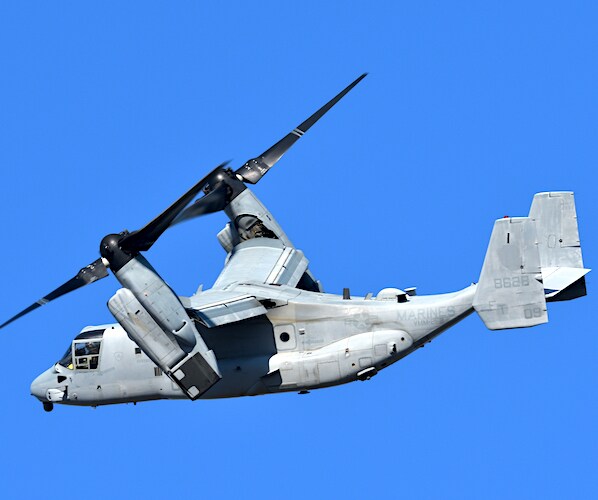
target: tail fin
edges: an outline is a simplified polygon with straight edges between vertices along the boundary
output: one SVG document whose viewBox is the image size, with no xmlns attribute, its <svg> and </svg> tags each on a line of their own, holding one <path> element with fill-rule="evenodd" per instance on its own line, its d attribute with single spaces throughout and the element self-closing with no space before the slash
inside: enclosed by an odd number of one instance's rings
<svg viewBox="0 0 598 500">
<path fill-rule="evenodd" d="M 590 270 L 584 269 L 580 242 L 574 196 L 573 192 L 546 192 L 535 194 L 530 211 L 529 216 L 535 221 L 542 276 L 547 301 L 569 300 L 586 295 L 585 276 Z"/>
<path fill-rule="evenodd" d="M 536 232 L 533 220 L 528 217 L 499 219 L 495 223 L 474 298 L 473 306 L 489 329 L 494 330 L 534 326 L 548 321 L 543 285 L 538 281 L 541 277 L 540 257 L 536 243 Z"/>
<path fill-rule="evenodd" d="M 534 326 L 548 321 L 546 301 L 567 300 L 586 295 L 585 276 L 590 270 L 583 267 L 573 192 L 536 193 L 528 217 L 498 219 L 495 223 L 474 298 L 473 306 L 489 329 L 493 330 Z"/>
</svg>

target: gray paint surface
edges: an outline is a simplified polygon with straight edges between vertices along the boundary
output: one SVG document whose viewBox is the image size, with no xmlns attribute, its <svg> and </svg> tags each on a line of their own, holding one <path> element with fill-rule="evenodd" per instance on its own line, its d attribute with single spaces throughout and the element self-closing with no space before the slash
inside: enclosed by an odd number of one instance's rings
<svg viewBox="0 0 598 500">
<path fill-rule="evenodd" d="M 544 194 L 536 196 L 530 217 L 503 219 L 496 221 L 478 286 L 473 284 L 457 292 L 426 296 L 409 295 L 396 288 L 383 289 L 376 296 L 344 298 L 338 295 L 306 290 L 296 287 L 307 270 L 307 259 L 292 244 L 273 217 L 248 188 L 225 209 L 231 221 L 226 230 L 223 247 L 228 250 L 227 262 L 213 288 L 190 297 L 178 298 L 203 353 L 213 353 L 214 365 L 221 378 L 193 397 L 181 389 L 180 383 L 168 371 L 178 359 L 166 359 L 171 352 L 167 347 L 162 355 L 152 354 L 151 347 L 134 342 L 125 308 L 112 308 L 120 323 L 93 328 L 103 330 L 98 368 L 85 370 L 56 364 L 38 377 L 31 386 L 31 393 L 43 402 L 92 406 L 159 399 L 210 399 L 316 389 L 369 378 L 411 353 L 477 309 L 488 326 L 495 329 L 529 326 L 547 321 L 545 294 L 555 292 L 543 288 L 542 279 L 545 267 L 583 269 L 576 222 L 571 223 L 574 206 L 572 193 L 563 193 L 564 201 L 556 203 L 559 193 L 553 193 L 544 215 Z M 557 225 L 565 243 L 558 248 L 542 249 L 541 241 L 551 229 L 550 220 Z M 176 341 L 176 335 L 154 330 L 156 345 Z M 541 307 L 540 315 L 529 318 L 528 307 Z M 244 219 L 256 222 L 251 231 L 238 222 Z M 127 280 L 137 283 L 139 276 L 128 275 Z M 573 285 L 579 278 L 564 285 L 563 290 Z M 157 289 L 169 291 L 158 283 Z"/>
</svg>

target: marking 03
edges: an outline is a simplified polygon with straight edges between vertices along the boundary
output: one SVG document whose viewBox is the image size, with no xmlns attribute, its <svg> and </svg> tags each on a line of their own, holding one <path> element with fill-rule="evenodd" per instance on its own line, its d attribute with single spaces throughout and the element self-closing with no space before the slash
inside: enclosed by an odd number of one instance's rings
<svg viewBox="0 0 598 500">
<path fill-rule="evenodd" d="M 529 286 L 530 282 L 529 280 L 529 276 L 524 275 L 522 276 L 508 277 L 502 278 L 498 278 L 494 279 L 494 284 L 496 289 L 509 288 L 515 288 L 520 287 Z"/>
</svg>

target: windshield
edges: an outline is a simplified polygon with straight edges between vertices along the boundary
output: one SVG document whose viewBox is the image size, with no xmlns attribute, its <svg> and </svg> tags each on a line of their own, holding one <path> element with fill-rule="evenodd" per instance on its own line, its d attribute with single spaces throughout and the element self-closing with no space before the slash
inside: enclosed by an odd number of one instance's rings
<svg viewBox="0 0 598 500">
<path fill-rule="evenodd" d="M 58 362 L 61 366 L 65 367 L 72 370 L 73 369 L 72 354 L 72 346 L 69 346 L 69 347 L 63 356 Z"/>
</svg>

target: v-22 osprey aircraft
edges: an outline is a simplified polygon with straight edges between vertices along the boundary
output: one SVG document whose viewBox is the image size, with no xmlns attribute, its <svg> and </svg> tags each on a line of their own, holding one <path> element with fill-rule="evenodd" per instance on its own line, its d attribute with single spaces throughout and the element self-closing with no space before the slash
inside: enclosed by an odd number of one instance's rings
<svg viewBox="0 0 598 500">
<path fill-rule="evenodd" d="M 206 399 L 251 396 L 290 391 L 303 392 L 359 380 L 366 381 L 476 311 L 490 330 L 532 327 L 548 321 L 546 302 L 574 299 L 586 295 L 585 275 L 590 271 L 583 266 L 573 192 L 546 192 L 535 194 L 527 217 L 508 217 L 495 221 L 478 283 L 452 293 L 418 296 L 415 289 L 385 288 L 375 296 L 353 297 L 346 288 L 342 295 L 328 294 L 307 266 L 309 262 L 247 185 L 257 183 L 302 135 L 365 77 L 365 73 L 264 153 L 234 171 L 225 164 L 219 165 L 161 214 L 139 230 L 108 235 L 101 240 L 99 258 L 61 286 L 4 323 L 0 328 L 62 295 L 106 277 L 109 269 L 122 286 L 107 303 L 117 323 L 84 328 L 74 339 L 62 358 L 33 381 L 30 392 L 51 412 L 54 404 L 93 406 L 163 399 Z M 183 221 L 222 210 L 230 220 L 216 236 L 227 254 L 225 265 L 212 288 L 189 297 L 177 296 L 141 253 L 148 251 L 167 228 Z"/>
</svg>

